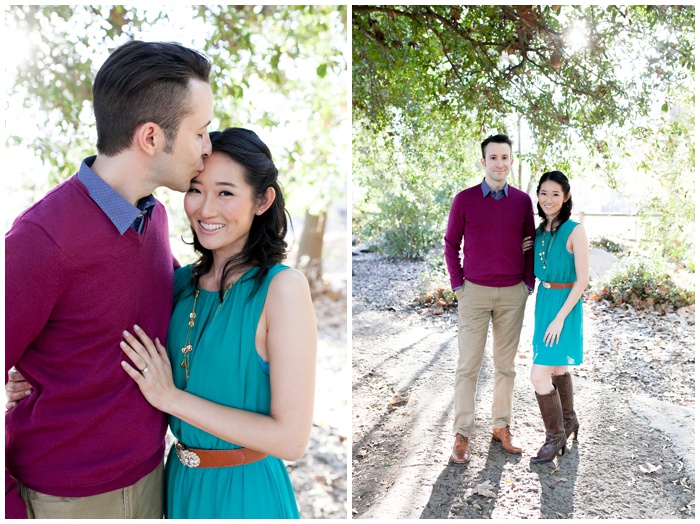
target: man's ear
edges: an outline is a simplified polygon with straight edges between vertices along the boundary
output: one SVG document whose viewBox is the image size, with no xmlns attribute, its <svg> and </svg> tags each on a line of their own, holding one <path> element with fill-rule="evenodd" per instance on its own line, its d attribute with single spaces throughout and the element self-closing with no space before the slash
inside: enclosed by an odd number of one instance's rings
<svg viewBox="0 0 700 524">
<path fill-rule="evenodd" d="M 159 149 L 163 149 L 165 142 L 165 136 L 161 127 L 153 122 L 146 122 L 137 127 L 133 137 L 133 143 L 142 151 L 150 156 L 154 156 Z"/>
</svg>

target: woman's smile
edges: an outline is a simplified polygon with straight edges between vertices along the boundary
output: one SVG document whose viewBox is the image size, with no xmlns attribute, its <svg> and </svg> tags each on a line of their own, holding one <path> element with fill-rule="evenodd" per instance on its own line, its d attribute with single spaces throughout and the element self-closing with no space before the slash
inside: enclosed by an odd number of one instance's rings
<svg viewBox="0 0 700 524">
<path fill-rule="evenodd" d="M 206 233 L 215 233 L 224 228 L 226 226 L 223 224 L 207 223 L 200 221 L 198 221 L 199 224 L 202 230 Z"/>
</svg>

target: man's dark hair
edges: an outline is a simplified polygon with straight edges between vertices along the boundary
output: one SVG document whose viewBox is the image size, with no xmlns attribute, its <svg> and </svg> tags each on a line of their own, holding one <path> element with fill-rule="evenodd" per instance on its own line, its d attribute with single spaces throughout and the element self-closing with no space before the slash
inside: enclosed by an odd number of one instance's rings
<svg viewBox="0 0 700 524">
<path fill-rule="evenodd" d="M 508 136 L 503 134 L 498 134 L 490 136 L 481 143 L 482 156 L 485 160 L 485 149 L 488 144 L 493 143 L 503 143 L 508 144 L 512 153 L 512 143 Z"/>
<path fill-rule="evenodd" d="M 93 87 L 93 100 L 97 131 L 97 151 L 107 156 L 114 156 L 130 146 L 136 127 L 147 122 L 154 122 L 164 130 L 166 141 L 165 152 L 171 152 L 181 121 L 192 109 L 190 105 L 190 80 L 200 80 L 208 83 L 211 66 L 209 59 L 201 53 L 174 43 L 129 41 L 116 49 L 108 58 L 96 75 Z"/>
<path fill-rule="evenodd" d="M 275 192 L 275 200 L 263 214 L 254 216 L 246 242 L 242 250 L 225 262 L 219 293 L 223 301 L 226 283 L 234 273 L 250 266 L 255 266 L 259 268 L 255 275 L 255 283 L 251 295 L 259 288 L 271 267 L 285 259 L 287 244 L 285 240 L 288 227 L 288 214 L 285 208 L 285 201 L 278 180 L 278 171 L 274 163 L 268 146 L 252 131 L 241 128 L 228 128 L 222 131 L 209 132 L 213 153 L 225 154 L 228 158 L 243 167 L 245 182 L 253 189 L 253 199 L 257 202 L 263 198 L 268 188 L 272 187 Z M 201 255 L 198 261 L 192 265 L 193 279 L 193 289 L 197 288 L 200 278 L 209 272 L 213 266 L 213 253 L 201 245 L 193 229 L 194 249 Z"/>
</svg>

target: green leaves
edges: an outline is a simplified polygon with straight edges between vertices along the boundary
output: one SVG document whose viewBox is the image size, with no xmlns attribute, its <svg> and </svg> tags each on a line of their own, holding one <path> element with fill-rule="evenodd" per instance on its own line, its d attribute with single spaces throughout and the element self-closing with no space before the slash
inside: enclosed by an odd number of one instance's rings
<svg viewBox="0 0 700 524">
<path fill-rule="evenodd" d="M 659 112 L 671 115 L 673 105 L 668 95 L 673 89 L 692 90 L 694 76 L 694 6 L 514 6 L 492 5 L 432 6 L 403 5 L 399 6 L 353 6 L 353 98 L 354 138 L 366 149 L 388 147 L 380 137 L 390 134 L 397 137 L 386 150 L 389 157 L 354 155 L 354 173 L 372 173 L 376 177 L 397 176 L 384 162 L 415 158 L 415 164 L 401 165 L 400 173 L 421 169 L 421 185 L 440 193 L 435 178 L 455 175 L 451 169 L 438 169 L 425 158 L 451 154 L 460 146 L 474 150 L 486 135 L 501 131 L 516 136 L 518 118 L 522 119 L 524 132 L 529 136 L 518 157 L 525 162 L 530 177 L 545 170 L 559 169 L 575 178 L 593 170 L 601 172 L 612 188 L 617 187 L 617 172 L 631 166 L 625 155 L 631 134 L 653 136 Z M 386 237 L 394 217 L 357 213 L 358 228 Z M 412 201 L 428 208 L 433 198 L 408 186 L 394 197 L 406 208 Z M 435 130 L 460 129 L 469 140 Z M 417 138 L 425 134 L 435 140 L 432 146 Z M 369 183 L 369 175 L 359 175 L 360 184 Z M 388 198 L 388 193 L 375 195 L 379 200 Z M 440 223 L 438 212 L 430 218 Z M 433 244 L 441 239 L 436 232 Z M 659 149 L 645 148 L 652 154 Z"/>
<path fill-rule="evenodd" d="M 387 126 L 392 108 L 404 109 L 409 105 L 421 104 L 424 114 L 449 121 L 469 118 L 482 128 L 495 127 L 504 115 L 516 113 L 523 116 L 535 134 L 566 143 L 568 150 L 575 139 L 586 141 L 595 131 L 619 126 L 650 111 L 650 97 L 644 86 L 651 76 L 668 81 L 690 62 L 657 62 L 652 70 L 644 65 L 656 56 L 679 53 L 681 57 L 692 57 L 693 7 L 670 10 L 665 6 L 651 6 L 642 10 L 597 6 L 560 6 L 556 9 L 524 6 L 356 6 L 353 10 L 353 107 L 357 117 L 367 115 L 375 128 Z M 585 44 L 581 49 L 570 47 L 567 35 L 574 32 L 586 37 Z M 545 144 L 543 163 L 552 164 L 558 160 L 547 153 L 550 144 Z M 637 75 L 635 79 L 617 73 L 622 69 L 629 71 L 631 63 Z M 653 40 L 648 34 L 654 27 L 651 21 L 657 22 Z"/>
<path fill-rule="evenodd" d="M 424 122 L 419 129 L 396 124 L 391 134 L 374 135 L 356 133 L 353 152 L 353 179 L 356 189 L 353 194 L 353 231 L 365 240 L 375 244 L 388 256 L 406 258 L 421 258 L 444 237 L 448 212 L 454 196 L 457 192 L 480 179 L 481 173 L 478 169 L 479 149 L 465 129 L 465 125 L 448 126 L 443 121 Z M 356 128 L 362 124 L 355 122 Z"/>
</svg>

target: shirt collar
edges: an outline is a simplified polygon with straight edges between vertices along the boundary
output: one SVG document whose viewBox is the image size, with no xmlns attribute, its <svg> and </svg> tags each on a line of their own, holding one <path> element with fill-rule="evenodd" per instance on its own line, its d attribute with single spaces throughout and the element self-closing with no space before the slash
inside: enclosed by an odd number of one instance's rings
<svg viewBox="0 0 700 524">
<path fill-rule="evenodd" d="M 490 194 L 492 190 L 491 189 L 486 183 L 485 178 L 483 179 L 482 180 L 481 187 L 484 198 L 485 197 Z M 503 191 L 506 197 L 508 197 L 508 193 L 509 187 L 508 183 L 506 183 L 503 189 L 498 191 Z"/>
<path fill-rule="evenodd" d="M 91 198 L 103 211 L 117 229 L 122 236 L 144 212 L 150 218 L 156 202 L 154 195 L 150 195 L 139 200 L 135 207 L 95 173 L 91 168 L 96 156 L 92 156 L 83 160 L 77 175 L 79 181 L 85 185 Z"/>
</svg>

